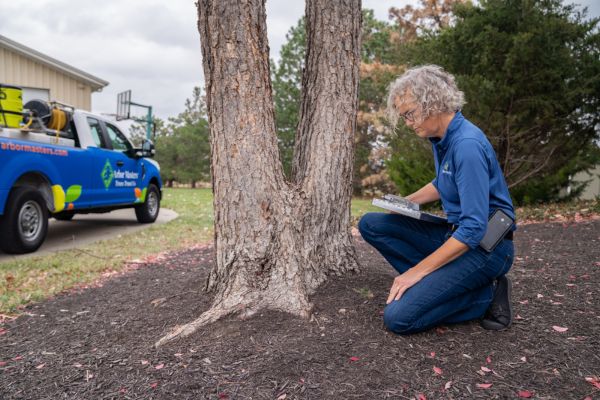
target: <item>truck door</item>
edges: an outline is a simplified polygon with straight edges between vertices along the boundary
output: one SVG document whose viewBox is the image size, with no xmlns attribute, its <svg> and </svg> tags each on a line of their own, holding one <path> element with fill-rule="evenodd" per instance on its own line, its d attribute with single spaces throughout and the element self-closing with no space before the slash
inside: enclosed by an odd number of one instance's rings
<svg viewBox="0 0 600 400">
<path fill-rule="evenodd" d="M 109 123 L 88 117 L 88 123 L 94 139 L 98 147 L 88 149 L 94 153 L 94 168 L 92 174 L 92 183 L 96 196 L 95 207 L 103 206 L 126 205 L 133 204 L 141 191 L 140 185 L 141 181 L 140 161 L 130 156 L 132 148 L 131 144 L 117 127 Z"/>
</svg>

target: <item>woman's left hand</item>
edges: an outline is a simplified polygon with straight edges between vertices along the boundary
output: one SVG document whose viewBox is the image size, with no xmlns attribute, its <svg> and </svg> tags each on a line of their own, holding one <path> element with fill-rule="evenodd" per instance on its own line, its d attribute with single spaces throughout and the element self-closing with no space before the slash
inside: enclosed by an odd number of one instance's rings
<svg viewBox="0 0 600 400">
<path fill-rule="evenodd" d="M 399 300 L 406 290 L 414 285 L 421 280 L 423 276 L 413 267 L 404 273 L 400 275 L 395 278 L 388 297 L 386 304 L 390 303 L 394 300 Z"/>
</svg>

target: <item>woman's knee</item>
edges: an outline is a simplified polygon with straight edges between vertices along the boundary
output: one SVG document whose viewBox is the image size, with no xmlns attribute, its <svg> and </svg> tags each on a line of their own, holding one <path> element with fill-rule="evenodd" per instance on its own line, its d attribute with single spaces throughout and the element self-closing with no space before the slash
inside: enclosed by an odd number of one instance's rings
<svg viewBox="0 0 600 400">
<path fill-rule="evenodd" d="M 365 238 L 375 233 L 373 230 L 373 228 L 375 221 L 378 217 L 378 213 L 370 212 L 363 215 L 358 224 L 358 229 L 364 239 Z"/>
<path fill-rule="evenodd" d="M 383 317 L 385 326 L 391 331 L 398 334 L 408 334 L 416 332 L 415 323 L 418 317 L 413 313 L 409 311 L 409 307 L 400 301 L 394 301 L 385 307 Z"/>
</svg>

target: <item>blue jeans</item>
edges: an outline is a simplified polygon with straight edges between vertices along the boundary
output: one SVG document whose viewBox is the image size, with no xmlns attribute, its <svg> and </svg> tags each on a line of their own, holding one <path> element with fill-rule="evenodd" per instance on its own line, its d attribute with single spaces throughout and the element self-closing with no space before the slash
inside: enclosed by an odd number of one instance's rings
<svg viewBox="0 0 600 400">
<path fill-rule="evenodd" d="M 426 330 L 437 325 L 467 321 L 482 317 L 493 299 L 493 281 L 498 277 L 506 274 L 512 265 L 514 254 L 514 249 L 512 240 L 503 239 L 493 252 L 489 253 L 479 247 L 475 249 L 469 249 L 466 253 L 429 274 L 405 292 L 400 299 L 387 305 L 384 311 L 384 322 L 388 329 L 399 334 L 409 334 Z M 359 222 L 359 230 L 364 240 L 377 249 L 398 273 L 402 274 L 439 248 L 451 235 L 450 227 L 418 220 L 397 214 L 377 213 L 366 213 Z"/>
</svg>

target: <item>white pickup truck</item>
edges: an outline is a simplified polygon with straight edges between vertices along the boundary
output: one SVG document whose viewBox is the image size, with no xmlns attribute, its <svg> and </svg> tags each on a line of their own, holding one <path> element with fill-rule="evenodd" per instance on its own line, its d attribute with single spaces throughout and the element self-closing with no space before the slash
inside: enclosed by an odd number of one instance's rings
<svg viewBox="0 0 600 400">
<path fill-rule="evenodd" d="M 153 223 L 158 216 L 162 191 L 162 183 L 158 163 L 148 158 L 153 155 L 154 149 L 151 141 L 145 141 L 142 148 L 135 148 L 114 122 L 100 116 L 80 110 L 63 111 L 64 115 L 54 112 L 51 104 L 39 101 L 38 114 L 45 114 L 40 118 L 35 118 L 31 115 L 32 123 L 29 128 L 8 128 L 0 126 L 0 249 L 9 253 L 23 253 L 35 251 L 43 242 L 46 236 L 49 216 L 62 220 L 70 220 L 77 213 L 107 212 L 119 208 L 133 207 L 140 223 Z M 46 126 L 63 127 L 53 130 Z M 28 108 L 36 109 L 35 103 Z"/>
</svg>

